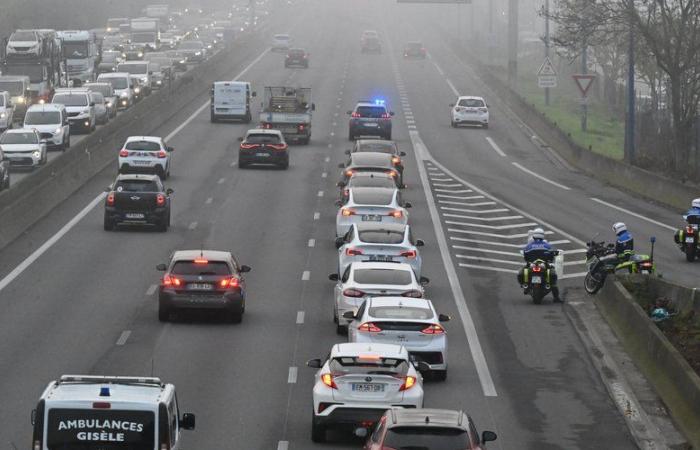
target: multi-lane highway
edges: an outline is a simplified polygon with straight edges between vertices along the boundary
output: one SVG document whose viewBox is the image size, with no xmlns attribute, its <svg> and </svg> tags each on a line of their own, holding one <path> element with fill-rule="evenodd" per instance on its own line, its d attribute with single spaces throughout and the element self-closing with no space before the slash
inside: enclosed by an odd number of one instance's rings
<svg viewBox="0 0 700 450">
<path fill-rule="evenodd" d="M 416 237 L 423 239 L 423 273 L 432 280 L 426 290 L 440 312 L 451 315 L 449 375 L 445 383 L 426 382 L 425 406 L 466 410 L 480 427 L 499 433 L 491 448 L 635 448 L 633 441 L 561 305 L 532 305 L 515 281 L 522 235 L 538 223 L 566 254 L 562 287 L 580 286 L 584 241 L 597 232 L 610 240 L 612 222 L 624 220 L 643 249 L 649 236 L 658 235 L 656 254 L 658 268 L 671 279 L 694 281 L 697 267 L 685 263 L 667 228 L 678 223 L 677 213 L 627 195 L 563 167 L 534 146 L 495 95 L 473 76 L 473 68 L 451 51 L 440 35 L 420 26 L 426 22 L 424 9 L 404 5 L 313 0 L 301 3 L 287 30 L 311 55 L 310 69 L 283 69 L 283 56 L 267 52 L 267 42 L 257 42 L 257 51 L 238 55 L 238 69 L 230 75 L 253 83 L 254 87 L 285 85 L 313 86 L 316 109 L 310 146 L 292 146 L 290 170 L 237 168 L 237 140 L 248 128 L 243 124 L 210 123 L 205 97 L 152 133 L 164 136 L 175 149 L 172 176 L 165 185 L 174 189 L 172 227 L 166 234 L 141 230 L 103 231 L 101 194 L 114 177 L 114 167 L 102 172 L 18 240 L 0 252 L 0 372 L 0 445 L 26 446 L 30 435 L 29 413 L 47 382 L 67 373 L 156 375 L 177 386 L 181 409 L 197 413 L 197 429 L 185 436 L 186 449 L 294 449 L 359 447 L 358 441 L 339 435 L 324 445 L 310 443 L 312 370 L 304 366 L 307 359 L 325 356 L 332 344 L 340 341 L 332 320 L 333 283 L 326 277 L 337 268 L 337 255 L 333 244 L 339 165 L 348 146 L 346 113 L 358 100 L 382 96 L 395 112 L 393 137 L 407 154 L 404 197 L 413 204 L 411 221 Z M 232 250 L 241 262 L 250 266 L 246 314 L 241 324 L 232 325 L 203 314 L 166 324 L 157 321 L 157 266 L 175 249 L 200 248 Z M 451 129 L 448 109 L 458 93 L 486 96 L 492 109 L 490 129 Z M 360 55 L 358 38 L 363 29 L 380 29 L 385 47 L 382 55 Z M 408 40 L 422 40 L 431 55 L 425 61 L 403 60 L 399 51 Z M 35 253 L 47 241 L 49 250 Z"/>
</svg>

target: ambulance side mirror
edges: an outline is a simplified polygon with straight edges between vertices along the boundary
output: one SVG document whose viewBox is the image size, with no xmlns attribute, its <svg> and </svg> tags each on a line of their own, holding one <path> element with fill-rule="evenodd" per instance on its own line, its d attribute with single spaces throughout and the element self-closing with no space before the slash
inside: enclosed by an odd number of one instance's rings
<svg viewBox="0 0 700 450">
<path fill-rule="evenodd" d="M 191 413 L 184 413 L 182 417 L 179 422 L 180 427 L 186 430 L 193 430 L 195 427 L 195 415 Z"/>
</svg>

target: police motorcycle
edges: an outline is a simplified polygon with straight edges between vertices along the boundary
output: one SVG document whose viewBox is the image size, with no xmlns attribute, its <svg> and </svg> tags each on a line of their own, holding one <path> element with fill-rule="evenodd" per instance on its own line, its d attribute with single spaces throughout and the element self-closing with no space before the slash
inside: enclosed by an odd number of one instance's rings
<svg viewBox="0 0 700 450">
<path fill-rule="evenodd" d="M 543 259 L 536 259 L 523 269 L 523 282 L 527 287 L 526 291 L 531 297 L 534 304 L 541 304 L 544 297 L 552 291 L 552 269 L 549 263 Z M 554 258 L 559 255 L 559 250 L 553 250 L 551 253 Z"/>
<path fill-rule="evenodd" d="M 650 238 L 651 246 L 651 255 L 636 254 L 629 252 L 626 258 L 604 258 L 607 256 L 615 254 L 615 244 L 611 243 L 607 244 L 603 241 L 597 242 L 592 239 L 587 244 L 586 260 L 587 272 L 584 281 L 584 287 L 587 293 L 592 295 L 597 293 L 603 286 L 608 275 L 621 271 L 626 271 L 630 273 L 652 274 L 655 273 L 655 264 L 653 260 L 654 246 L 656 240 L 653 236 Z"/>
<path fill-rule="evenodd" d="M 687 261 L 689 262 L 693 262 L 697 256 L 700 256 L 700 233 L 699 229 L 700 225 L 700 216 L 694 215 L 683 215 L 684 220 L 687 222 L 686 226 L 676 231 L 674 235 L 674 240 L 679 247 L 680 251 L 684 253 Z"/>
</svg>

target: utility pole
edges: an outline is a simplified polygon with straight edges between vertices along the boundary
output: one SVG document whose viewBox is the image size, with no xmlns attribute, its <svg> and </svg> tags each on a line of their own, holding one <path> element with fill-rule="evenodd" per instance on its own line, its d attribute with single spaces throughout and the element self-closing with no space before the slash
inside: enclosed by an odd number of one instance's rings
<svg viewBox="0 0 700 450">
<path fill-rule="evenodd" d="M 508 83 L 510 88 L 514 90 L 516 89 L 517 81 L 517 63 L 518 27 L 518 0 L 509 0 L 508 7 L 508 19 L 509 23 L 508 30 Z"/>
<path fill-rule="evenodd" d="M 588 100 L 586 95 L 584 95 L 581 100 L 582 104 L 581 130 L 585 132 L 587 131 L 587 114 L 588 110 L 587 105 Z M 581 59 L 581 73 L 585 75 L 587 72 L 587 44 L 588 43 L 584 42 L 582 54 Z"/>
<path fill-rule="evenodd" d="M 547 59 L 549 58 L 550 40 L 550 35 L 549 12 L 549 0 L 545 0 L 545 58 Z M 545 106 L 550 106 L 550 88 L 545 86 Z"/>
<path fill-rule="evenodd" d="M 634 164 L 636 151 L 635 146 L 635 115 L 636 111 L 635 102 L 635 84 L 634 32 L 634 24 L 630 21 L 629 39 L 628 60 L 627 98 L 627 110 L 625 132 L 625 155 L 626 159 L 630 164 Z"/>
<path fill-rule="evenodd" d="M 493 65 L 493 54 L 495 46 L 493 39 L 493 19 L 494 7 L 493 5 L 495 0 L 488 0 L 489 9 L 488 16 L 489 14 L 488 25 L 488 34 L 489 56 L 489 63 Z"/>
</svg>

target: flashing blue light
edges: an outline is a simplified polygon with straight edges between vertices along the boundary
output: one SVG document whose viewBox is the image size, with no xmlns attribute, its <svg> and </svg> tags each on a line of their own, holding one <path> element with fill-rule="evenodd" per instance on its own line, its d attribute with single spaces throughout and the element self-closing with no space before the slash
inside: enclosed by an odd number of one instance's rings
<svg viewBox="0 0 700 450">
<path fill-rule="evenodd" d="M 107 397 L 111 396 L 109 387 L 101 387 L 100 390 L 100 394 L 98 394 L 102 397 Z"/>
<path fill-rule="evenodd" d="M 374 102 L 377 105 L 385 105 L 385 100 L 381 99 L 375 99 Z"/>
</svg>

